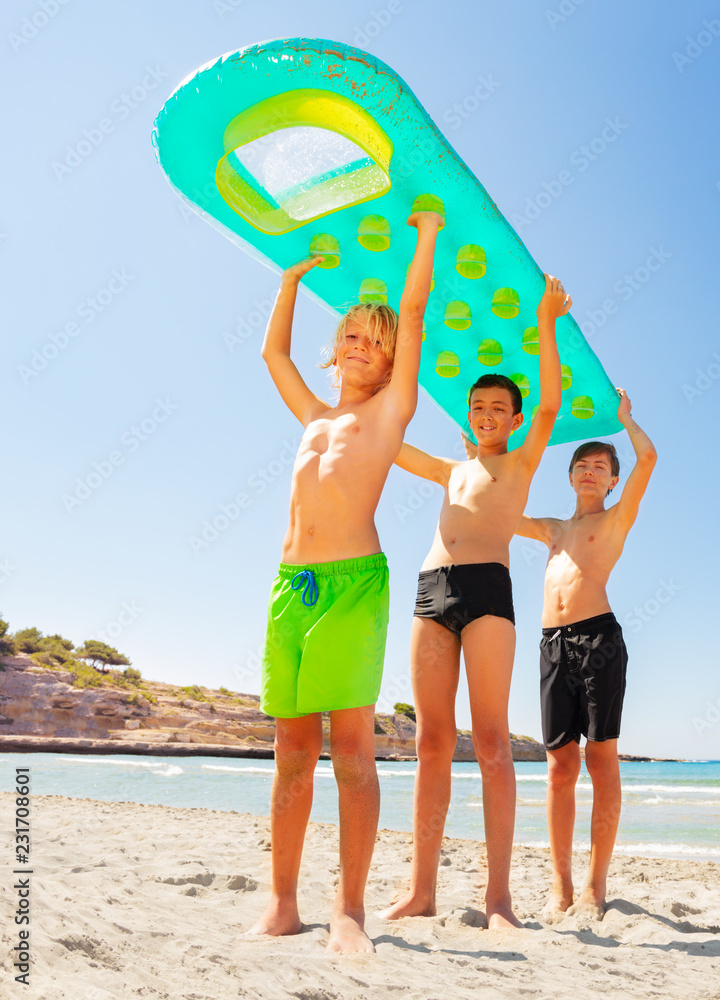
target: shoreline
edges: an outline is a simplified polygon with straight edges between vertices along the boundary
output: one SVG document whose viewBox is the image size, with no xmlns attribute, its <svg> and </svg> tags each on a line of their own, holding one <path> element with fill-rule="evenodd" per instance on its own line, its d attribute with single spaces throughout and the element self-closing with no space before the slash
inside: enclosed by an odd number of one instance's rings
<svg viewBox="0 0 720 1000">
<path fill-rule="evenodd" d="M 385 922 L 376 913 L 408 885 L 412 851 L 410 834 L 379 830 L 366 893 L 367 930 L 378 952 L 374 955 L 338 956 L 327 953 L 328 923 L 337 876 L 338 828 L 331 823 L 309 823 L 300 874 L 299 897 L 303 932 L 287 938 L 250 937 L 246 934 L 268 900 L 270 880 L 269 821 L 264 817 L 199 808 L 158 806 L 39 795 L 32 797 L 31 816 L 33 843 L 30 907 L 31 988 L 36 1000 L 97 1000 L 237 996 L 238 990 L 251 1000 L 378 1000 L 396 994 L 404 999 L 505 1000 L 521 995 L 532 1000 L 575 1000 L 580 982 L 582 1000 L 618 995 L 642 998 L 673 996 L 674 1000 L 716 1000 L 720 969 L 720 864 L 709 862 L 615 856 L 610 869 L 608 907 L 602 922 L 568 915 L 552 926 L 541 917 L 551 871 L 549 849 L 514 846 L 511 873 L 513 904 L 523 928 L 500 932 L 487 931 L 483 906 L 486 860 L 484 843 L 460 838 L 443 838 L 439 872 L 437 916 Z M 0 967 L 10 977 L 18 930 L 9 919 L 0 924 Z M 584 877 L 589 852 L 573 857 L 577 883 Z M 0 810 L 9 817 L 15 796 L 1 793 Z"/>
<path fill-rule="evenodd" d="M 17 735 L 0 735 L 0 753 L 61 753 L 111 755 L 139 755 L 175 757 L 204 756 L 255 759 L 274 759 L 274 752 L 271 748 L 242 745 L 180 742 L 139 741 L 87 738 L 81 738 Z M 663 758 L 624 754 L 617 754 L 620 762 L 689 763 L 685 759 Z M 375 761 L 417 761 L 417 755 L 376 751 Z M 329 752 L 323 751 L 318 759 L 331 760 Z M 463 758 L 453 762 L 466 762 Z M 515 762 L 528 762 L 513 758 Z M 545 763 L 544 759 L 533 762 Z"/>
</svg>

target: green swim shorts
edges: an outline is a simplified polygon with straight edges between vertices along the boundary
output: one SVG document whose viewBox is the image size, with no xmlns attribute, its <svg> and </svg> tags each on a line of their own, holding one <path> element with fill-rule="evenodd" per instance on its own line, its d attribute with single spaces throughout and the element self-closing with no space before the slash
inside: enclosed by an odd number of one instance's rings
<svg viewBox="0 0 720 1000">
<path fill-rule="evenodd" d="M 281 718 L 296 718 L 313 713 L 359 707 L 376 704 L 381 684 L 388 617 L 389 591 L 387 561 L 383 553 L 358 558 L 304 566 L 281 564 L 271 593 L 263 662 L 261 709 L 268 715 Z"/>
</svg>

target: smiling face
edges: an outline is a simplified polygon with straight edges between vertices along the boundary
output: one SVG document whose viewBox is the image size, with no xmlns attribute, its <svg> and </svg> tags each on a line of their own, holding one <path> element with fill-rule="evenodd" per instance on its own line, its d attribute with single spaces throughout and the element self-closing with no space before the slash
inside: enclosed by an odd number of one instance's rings
<svg viewBox="0 0 720 1000">
<path fill-rule="evenodd" d="M 343 334 L 337 346 L 335 362 L 344 383 L 358 385 L 362 384 L 385 385 L 392 370 L 392 363 L 385 353 L 381 339 L 377 331 L 362 323 L 362 319 L 350 318 L 347 323 Z"/>
<path fill-rule="evenodd" d="M 618 483 L 618 476 L 614 474 L 611 456 L 607 451 L 598 451 L 584 454 L 575 461 L 569 473 L 570 482 L 577 496 L 605 498 Z"/>
<path fill-rule="evenodd" d="M 340 322 L 332 340 L 326 349 L 327 360 L 319 366 L 334 369 L 333 386 L 340 389 L 340 382 L 359 386 L 371 384 L 376 392 L 388 383 L 392 373 L 398 322 L 397 312 L 385 304 L 374 303 L 353 305 Z"/>
<path fill-rule="evenodd" d="M 513 413 L 513 402 L 509 389 L 497 386 L 488 386 L 474 389 L 471 396 L 468 421 L 481 449 L 494 448 L 506 444 L 512 432 L 520 426 L 523 420 L 522 413 Z"/>
</svg>

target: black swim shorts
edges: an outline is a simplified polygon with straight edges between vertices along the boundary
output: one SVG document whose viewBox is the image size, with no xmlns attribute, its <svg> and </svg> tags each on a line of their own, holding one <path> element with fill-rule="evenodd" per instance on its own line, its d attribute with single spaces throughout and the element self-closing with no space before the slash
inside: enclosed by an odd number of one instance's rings
<svg viewBox="0 0 720 1000">
<path fill-rule="evenodd" d="M 488 615 L 506 618 L 514 624 L 515 620 L 512 596 L 512 588 L 509 571 L 503 564 L 493 562 L 444 566 L 420 572 L 414 616 L 432 619 L 459 636 L 462 629 L 478 618 Z"/>
<path fill-rule="evenodd" d="M 546 749 L 555 750 L 584 735 L 588 740 L 598 742 L 618 738 L 626 683 L 627 653 L 620 625 L 611 612 L 572 624 L 543 629 L 540 651 L 540 684 L 543 739 Z"/>
</svg>

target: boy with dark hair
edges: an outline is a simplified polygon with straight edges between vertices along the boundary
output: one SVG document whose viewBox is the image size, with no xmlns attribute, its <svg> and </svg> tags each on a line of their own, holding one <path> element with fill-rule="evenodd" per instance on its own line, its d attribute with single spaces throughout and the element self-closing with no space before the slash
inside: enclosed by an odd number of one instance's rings
<svg viewBox="0 0 720 1000">
<path fill-rule="evenodd" d="M 451 764 L 456 745 L 455 702 L 462 650 L 467 674 L 475 749 L 481 770 L 488 866 L 485 906 L 490 929 L 520 926 L 512 910 L 509 880 L 515 813 L 515 776 L 510 743 L 507 712 L 515 645 L 514 616 L 509 568 L 509 543 L 525 508 L 530 483 L 550 436 L 561 401 L 561 370 L 555 338 L 555 320 L 569 311 L 572 302 L 559 280 L 545 274 L 546 286 L 538 308 L 540 404 L 522 446 L 508 452 L 508 437 L 522 424 L 522 397 L 515 383 L 501 375 L 482 376 L 471 389 L 468 419 L 478 442 L 476 458 L 463 462 L 433 456 L 404 443 L 396 463 L 408 471 L 443 485 L 445 494 L 435 538 L 421 570 L 411 636 L 411 674 L 417 718 L 417 767 L 414 803 L 413 865 L 410 891 L 380 915 L 388 919 L 435 914 L 439 855 L 451 788 Z"/>
<path fill-rule="evenodd" d="M 613 477 L 619 477 L 620 470 L 619 461 L 615 447 L 611 442 L 588 441 L 580 445 L 573 454 L 569 468 L 569 473 L 572 473 L 574 466 L 579 462 L 584 462 L 585 459 L 592 455 L 605 453 L 608 457 L 611 471 Z M 612 488 L 608 491 L 612 493 Z"/>
<path fill-rule="evenodd" d="M 275 772 L 271 805 L 272 899 L 251 932 L 278 935 L 299 933 L 302 928 L 297 905 L 297 883 L 304 837 L 312 803 L 314 770 L 323 745 L 322 712 L 329 711 L 331 756 L 339 793 L 340 869 L 327 949 L 343 953 L 375 951 L 364 930 L 364 892 L 375 839 L 379 808 L 379 789 L 374 757 L 374 704 L 380 690 L 388 612 L 388 574 L 373 517 L 389 470 L 401 447 L 404 431 L 416 408 L 423 317 L 430 289 L 435 241 L 444 220 L 439 214 L 421 211 L 412 214 L 407 223 L 417 229 L 417 242 L 397 314 L 389 308 L 355 307 L 339 326 L 329 359 L 339 375 L 339 398 L 334 407 L 314 394 L 302 378 L 290 356 L 294 308 L 300 281 L 323 257 L 302 261 L 284 272 L 261 352 L 282 399 L 305 428 L 292 474 L 289 527 L 282 547 L 282 562 L 271 594 L 263 669 L 261 708 L 276 719 Z"/>
<path fill-rule="evenodd" d="M 468 399 L 471 399 L 476 389 L 499 388 L 504 388 L 509 392 L 512 404 L 513 413 L 521 413 L 522 409 L 522 395 L 516 383 L 508 377 L 498 373 L 492 373 L 480 376 L 472 386 L 469 393 Z"/>
<path fill-rule="evenodd" d="M 620 388 L 619 419 L 627 431 L 637 459 L 618 503 L 606 510 L 605 499 L 618 483 L 619 465 L 614 445 L 604 442 L 586 442 L 577 448 L 570 463 L 569 478 L 577 497 L 576 510 L 568 520 L 523 517 L 517 534 L 544 542 L 550 551 L 545 578 L 540 665 L 542 726 L 548 761 L 548 823 L 555 880 L 542 916 L 551 920 L 569 911 L 601 919 L 605 911 L 606 882 L 621 810 L 621 790 L 617 751 L 625 683 L 627 656 L 621 629 L 610 608 L 606 592 L 608 578 L 621 553 L 657 459 L 653 444 L 632 418 L 630 400 Z M 575 903 L 571 868 L 576 786 L 581 764 L 579 736 L 586 736 L 585 759 L 593 787 L 590 866 L 585 887 Z"/>
</svg>

